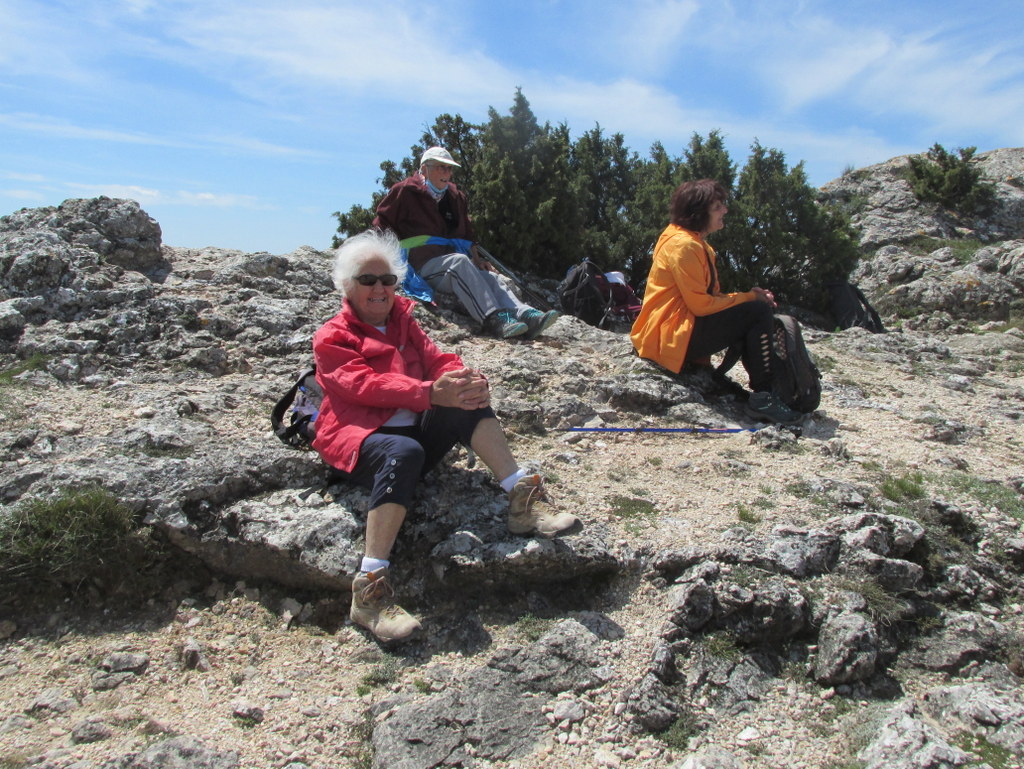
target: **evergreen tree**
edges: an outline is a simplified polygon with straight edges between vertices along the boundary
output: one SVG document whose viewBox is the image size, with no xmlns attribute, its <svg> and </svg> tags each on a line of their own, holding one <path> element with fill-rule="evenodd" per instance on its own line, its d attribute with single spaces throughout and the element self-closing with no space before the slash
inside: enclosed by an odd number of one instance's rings
<svg viewBox="0 0 1024 769">
<path fill-rule="evenodd" d="M 720 133 L 717 129 L 710 132 L 706 140 L 694 133 L 685 154 L 685 165 L 680 169 L 679 182 L 705 179 L 712 179 L 717 181 L 730 191 L 734 188 L 736 176 L 736 166 L 730 158 Z"/>
<path fill-rule="evenodd" d="M 719 257 L 719 275 L 724 290 L 745 290 L 756 284 L 771 289 L 784 302 L 821 310 L 827 308 L 826 282 L 845 278 L 858 256 L 847 221 L 836 211 L 818 206 L 801 164 L 788 170 L 783 152 L 755 144 L 739 178 L 718 131 L 692 136 L 683 158 L 671 156 L 658 141 L 643 160 L 628 150 L 621 135 L 605 136 L 599 125 L 572 142 L 568 125 L 540 124 L 521 91 L 517 89 L 509 114 L 501 115 L 491 107 L 484 125 L 469 124 L 458 115 L 441 114 L 401 162 L 382 162 L 381 189 L 373 193 L 371 207 L 352 206 L 346 214 L 334 213 L 340 225 L 334 242 L 369 227 L 377 205 L 390 185 L 417 171 L 419 157 L 428 146 L 445 146 L 462 166 L 454 178 L 467 197 L 480 244 L 513 269 L 555 279 L 586 255 L 606 270 L 624 269 L 637 287 L 646 279 L 655 242 L 668 222 L 671 195 L 681 181 L 712 177 L 732 193 L 725 228 L 711 238 Z"/>
<path fill-rule="evenodd" d="M 936 143 L 924 156 L 913 156 L 909 158 L 909 179 L 916 197 L 922 201 L 936 202 L 949 210 L 966 217 L 989 213 L 995 202 L 995 186 L 982 179 L 981 169 L 971 163 L 977 147 L 959 148 L 956 155 L 947 151 L 941 144 Z"/>
<path fill-rule="evenodd" d="M 661 232 L 669 222 L 670 202 L 673 191 L 678 186 L 682 162 L 680 158 L 670 156 L 660 142 L 655 142 L 650 148 L 649 159 L 638 162 L 634 170 L 635 181 L 632 198 L 627 203 L 622 222 L 622 230 L 618 243 L 620 264 L 629 272 L 632 284 L 638 288 L 645 281 L 650 269 L 653 249 Z"/>
<path fill-rule="evenodd" d="M 545 277 L 560 277 L 573 262 L 578 242 L 579 215 L 570 187 L 569 153 L 571 144 L 567 126 L 551 129 L 550 124 L 540 125 L 521 91 L 517 90 L 509 116 L 501 116 L 491 107 L 488 122 L 483 128 L 481 158 L 474 172 L 473 195 L 470 201 L 470 209 L 480 243 L 513 269 L 533 272 Z"/>
<path fill-rule="evenodd" d="M 607 270 L 623 266 L 630 252 L 620 240 L 626 235 L 626 210 L 635 193 L 637 157 L 626 148 L 621 133 L 606 139 L 599 125 L 584 134 L 571 146 L 570 160 L 572 175 L 571 192 L 575 199 L 580 218 L 579 249 L 577 260 L 587 257 Z"/>
<path fill-rule="evenodd" d="M 846 278 L 859 257 L 847 223 L 838 212 L 818 206 L 813 188 L 808 185 L 802 162 L 788 170 L 782 151 L 765 148 L 755 141 L 749 158 L 741 173 L 729 216 L 734 221 L 727 242 L 714 241 L 730 285 L 727 290 L 745 290 L 756 285 L 772 290 L 780 302 L 822 311 L 828 307 L 827 282 Z"/>
</svg>

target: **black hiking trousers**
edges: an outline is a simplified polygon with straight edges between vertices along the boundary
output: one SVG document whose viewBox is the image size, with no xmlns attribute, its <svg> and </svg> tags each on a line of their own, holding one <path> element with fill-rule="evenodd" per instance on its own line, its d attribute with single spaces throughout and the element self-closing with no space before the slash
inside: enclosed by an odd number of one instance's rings
<svg viewBox="0 0 1024 769">
<path fill-rule="evenodd" d="M 696 317 L 687 350 L 686 363 L 698 360 L 722 351 L 739 342 L 742 346 L 742 363 L 748 374 L 751 390 L 755 392 L 770 391 L 772 382 L 771 359 L 771 335 L 773 327 L 773 309 L 765 302 L 756 300 L 742 303 L 710 315 Z"/>
</svg>

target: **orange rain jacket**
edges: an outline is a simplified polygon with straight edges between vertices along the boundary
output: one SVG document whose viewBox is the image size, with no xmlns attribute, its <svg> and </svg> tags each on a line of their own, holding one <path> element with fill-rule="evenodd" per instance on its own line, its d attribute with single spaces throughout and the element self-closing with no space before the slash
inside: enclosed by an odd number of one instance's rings
<svg viewBox="0 0 1024 769">
<path fill-rule="evenodd" d="M 636 350 L 641 357 L 652 360 L 676 373 L 682 368 L 696 317 L 710 315 L 741 303 L 756 300 L 758 296 L 752 291 L 721 294 L 715 266 L 716 254 L 699 233 L 671 224 L 662 233 L 655 247 L 652 266 L 647 281 L 641 312 L 632 326 L 631 339 Z"/>
</svg>

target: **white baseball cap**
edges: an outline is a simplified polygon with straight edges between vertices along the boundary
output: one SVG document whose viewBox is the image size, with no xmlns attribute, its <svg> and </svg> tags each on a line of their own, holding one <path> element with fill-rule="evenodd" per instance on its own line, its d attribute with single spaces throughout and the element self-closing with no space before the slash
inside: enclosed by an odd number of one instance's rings
<svg viewBox="0 0 1024 769">
<path fill-rule="evenodd" d="M 458 167 L 462 166 L 455 162 L 451 154 L 444 147 L 435 146 L 426 150 L 421 157 L 420 165 L 421 167 L 429 162 L 431 162 Z"/>
</svg>

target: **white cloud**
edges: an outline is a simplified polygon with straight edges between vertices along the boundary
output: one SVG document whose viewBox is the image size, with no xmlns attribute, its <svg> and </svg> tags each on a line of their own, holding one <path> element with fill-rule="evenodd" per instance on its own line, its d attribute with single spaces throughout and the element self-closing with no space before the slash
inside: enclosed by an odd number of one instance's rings
<svg viewBox="0 0 1024 769">
<path fill-rule="evenodd" d="M 7 197 L 19 200 L 28 201 L 43 202 L 47 197 L 36 190 L 8 189 L 0 189 L 0 196 Z"/>
<path fill-rule="evenodd" d="M 59 138 L 92 141 L 96 140 L 122 143 L 173 146 L 181 146 L 173 142 L 142 134 L 76 125 L 60 119 L 30 114 L 0 114 L 0 125 L 22 132 Z"/>
<path fill-rule="evenodd" d="M 610 16 L 605 27 L 612 39 L 616 56 L 623 66 L 637 75 L 661 73 L 666 65 L 675 61 L 683 49 L 681 42 L 686 40 L 687 28 L 701 7 L 698 0 L 647 0 L 640 3 L 624 3 L 610 10 Z"/>
<path fill-rule="evenodd" d="M 32 173 L 4 172 L 0 176 L 7 179 L 18 181 L 37 183 L 43 183 L 47 181 L 44 175 Z"/>
<path fill-rule="evenodd" d="M 340 98 L 367 97 L 411 103 L 448 105 L 479 97 L 480 92 L 512 92 L 515 76 L 461 40 L 456 19 L 429 16 L 440 12 L 416 7 L 417 18 L 392 7 L 386 10 L 350 3 L 224 3 L 195 5 L 188 13 L 171 19 L 166 32 L 184 47 L 163 52 L 228 83 L 239 92 L 259 100 L 299 93 L 326 101 Z M 370 113 L 352 117 L 372 121 L 376 117 Z"/>
<path fill-rule="evenodd" d="M 92 184 L 68 183 L 66 187 L 78 196 L 92 197 L 103 196 L 136 200 L 142 206 L 160 205 L 165 207 L 174 205 L 200 207 L 234 208 L 247 209 L 267 209 L 267 205 L 254 196 L 241 194 L 184 191 L 180 190 L 167 192 L 156 189 L 133 185 L 113 184 Z"/>
<path fill-rule="evenodd" d="M 36 136 L 78 140 L 83 142 L 96 141 L 124 144 L 144 145 L 198 150 L 214 148 L 219 151 L 227 150 L 261 156 L 322 157 L 324 153 L 272 143 L 255 138 L 238 135 L 226 135 L 199 137 L 181 137 L 169 138 L 134 132 L 121 131 L 100 127 L 92 127 L 74 124 L 61 119 L 45 116 L 25 114 L 0 114 L 0 125 Z"/>
</svg>

